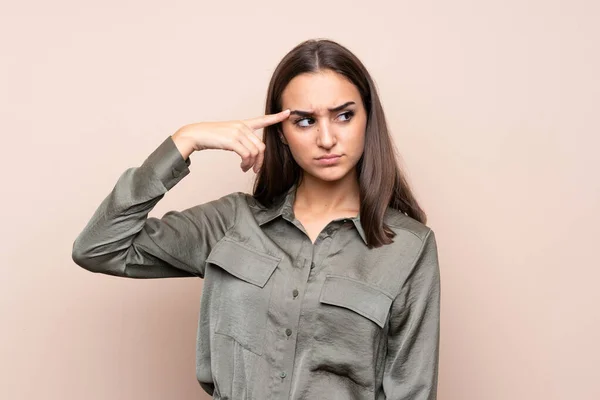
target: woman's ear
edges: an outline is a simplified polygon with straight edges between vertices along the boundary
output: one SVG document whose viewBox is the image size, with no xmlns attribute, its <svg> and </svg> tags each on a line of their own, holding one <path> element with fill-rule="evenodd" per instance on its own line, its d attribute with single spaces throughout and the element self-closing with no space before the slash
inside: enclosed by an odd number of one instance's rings
<svg viewBox="0 0 600 400">
<path fill-rule="evenodd" d="M 286 145 L 288 145 L 287 141 L 286 141 L 282 131 L 281 128 L 278 128 L 277 130 L 281 141 Z"/>
</svg>

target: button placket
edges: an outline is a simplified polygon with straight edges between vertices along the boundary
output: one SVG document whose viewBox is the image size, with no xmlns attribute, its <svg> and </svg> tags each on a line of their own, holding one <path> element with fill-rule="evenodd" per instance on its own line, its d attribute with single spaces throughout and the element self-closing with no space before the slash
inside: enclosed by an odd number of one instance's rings
<svg viewBox="0 0 600 400">
<path fill-rule="evenodd" d="M 304 282 L 307 278 L 310 272 L 305 268 L 309 262 L 310 264 L 312 249 L 308 253 L 306 249 L 296 259 L 294 263 L 298 268 L 293 270 L 294 277 L 299 280 L 290 289 L 286 289 L 285 301 L 288 305 L 287 309 L 289 314 L 287 319 L 281 321 L 284 325 L 278 329 L 278 344 L 277 349 L 281 351 L 283 355 L 274 372 L 274 377 L 278 382 L 279 390 L 289 390 L 290 380 L 285 379 L 288 375 L 287 370 L 291 375 L 294 368 L 295 341 L 297 340 L 297 336 L 293 330 L 298 328 L 300 313 L 300 308 L 301 304 L 297 302 L 291 303 L 299 297 L 300 290 L 304 290 Z M 291 298 L 286 297 L 291 294 Z"/>
</svg>

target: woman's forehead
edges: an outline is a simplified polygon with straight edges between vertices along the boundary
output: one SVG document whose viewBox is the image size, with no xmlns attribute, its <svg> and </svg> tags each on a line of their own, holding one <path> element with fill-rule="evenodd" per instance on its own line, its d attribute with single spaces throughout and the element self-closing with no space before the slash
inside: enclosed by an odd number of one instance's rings
<svg viewBox="0 0 600 400">
<path fill-rule="evenodd" d="M 360 99 L 360 95 L 356 87 L 349 81 L 337 73 L 325 73 L 303 74 L 297 76 L 291 80 L 282 93 L 282 104 L 284 108 L 288 108 L 320 113 L 329 113 L 328 109 L 334 108 L 351 101 L 358 103 Z"/>
</svg>

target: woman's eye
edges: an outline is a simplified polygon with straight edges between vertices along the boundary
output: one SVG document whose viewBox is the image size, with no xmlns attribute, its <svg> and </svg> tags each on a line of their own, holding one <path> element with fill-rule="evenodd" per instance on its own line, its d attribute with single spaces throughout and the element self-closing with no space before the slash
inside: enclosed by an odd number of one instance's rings
<svg viewBox="0 0 600 400">
<path fill-rule="evenodd" d="M 298 120 L 294 122 L 294 124 L 300 127 L 305 128 L 310 126 L 312 124 L 301 124 L 301 122 L 309 120 L 313 120 L 314 119 L 310 117 L 306 117 Z M 342 122 L 347 122 L 353 117 L 354 113 L 353 111 L 348 111 L 338 115 L 341 117 L 346 115 L 346 119 L 342 119 Z"/>
<path fill-rule="evenodd" d="M 302 127 L 306 127 L 309 125 L 301 125 L 300 122 L 307 120 L 312 120 L 312 118 L 303 118 L 298 120 L 294 123 L 298 126 Z"/>
<path fill-rule="evenodd" d="M 349 121 L 352 117 L 354 114 L 354 112 L 352 111 L 348 111 L 339 115 L 342 116 L 346 115 L 348 118 L 343 121 Z"/>
</svg>

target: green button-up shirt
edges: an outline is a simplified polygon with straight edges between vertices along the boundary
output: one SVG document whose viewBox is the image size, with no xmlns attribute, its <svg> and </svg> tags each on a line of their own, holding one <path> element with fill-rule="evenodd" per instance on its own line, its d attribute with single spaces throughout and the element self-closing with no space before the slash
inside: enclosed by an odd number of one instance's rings
<svg viewBox="0 0 600 400">
<path fill-rule="evenodd" d="M 359 217 L 332 220 L 313 243 L 293 211 L 295 185 L 272 208 L 265 208 L 249 194 L 238 192 L 180 211 L 169 211 L 161 218 L 148 217 L 148 213 L 167 192 L 189 173 L 190 159 L 184 159 L 169 135 L 140 166 L 126 169 L 74 242 L 72 256 L 77 264 L 90 271 L 131 278 L 199 277 L 204 279 L 197 339 L 197 378 L 202 388 L 216 399 L 281 399 L 432 400 L 436 398 L 438 366 L 440 290 L 440 277 L 435 237 L 431 229 L 398 211 L 388 207 L 384 220 L 396 234 L 393 244 L 368 249 Z"/>
</svg>

